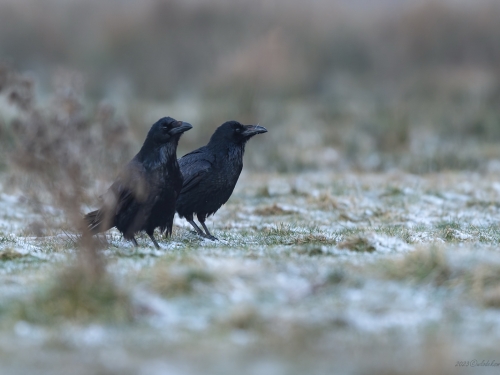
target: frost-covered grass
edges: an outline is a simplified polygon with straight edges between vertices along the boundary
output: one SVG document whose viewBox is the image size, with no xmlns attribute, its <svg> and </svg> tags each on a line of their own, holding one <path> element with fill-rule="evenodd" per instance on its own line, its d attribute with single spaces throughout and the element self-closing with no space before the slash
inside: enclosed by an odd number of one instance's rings
<svg viewBox="0 0 500 375">
<path fill-rule="evenodd" d="M 160 238 L 161 250 L 155 250 L 147 236 L 138 237 L 140 248 L 133 247 L 112 230 L 102 240 L 109 278 L 98 285 L 86 285 L 70 266 L 77 254 L 74 233 L 57 233 L 44 237 L 35 237 L 26 229 L 40 218 L 19 202 L 15 195 L 0 194 L 0 368 L 2 373 L 106 373 L 115 374 L 214 373 L 220 374 L 427 373 L 456 373 L 455 362 L 470 360 L 500 360 L 497 342 L 500 330 L 500 176 L 464 173 L 418 176 L 396 173 L 374 174 L 338 174 L 313 173 L 293 175 L 243 174 L 231 199 L 207 224 L 219 241 L 203 240 L 192 234 L 188 223 L 176 218 L 173 238 Z M 481 372 L 496 372 L 496 367 L 486 367 Z"/>
</svg>

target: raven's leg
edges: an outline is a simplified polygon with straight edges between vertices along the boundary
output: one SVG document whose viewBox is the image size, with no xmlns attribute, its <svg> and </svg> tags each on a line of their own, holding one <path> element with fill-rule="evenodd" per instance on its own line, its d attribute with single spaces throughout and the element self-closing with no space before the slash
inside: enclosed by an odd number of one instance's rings
<svg viewBox="0 0 500 375">
<path fill-rule="evenodd" d="M 133 243 L 135 247 L 139 247 L 139 246 L 134 236 L 133 235 L 130 239 L 131 242 Z"/>
<path fill-rule="evenodd" d="M 196 231 L 197 234 L 203 237 L 206 237 L 205 233 L 198 227 L 192 218 L 191 219 L 187 219 L 187 220 L 193 227 Z"/>
<path fill-rule="evenodd" d="M 155 245 L 156 249 L 160 249 L 160 247 L 156 240 L 154 236 L 154 234 L 149 234 L 148 232 L 148 235 L 154 244 L 154 247 Z"/>
<path fill-rule="evenodd" d="M 205 224 L 205 220 L 206 218 L 202 216 L 198 215 L 197 217 L 199 222 L 200 222 L 204 229 L 206 233 L 207 234 L 203 237 L 210 239 L 211 240 L 219 240 L 211 234 Z"/>
</svg>

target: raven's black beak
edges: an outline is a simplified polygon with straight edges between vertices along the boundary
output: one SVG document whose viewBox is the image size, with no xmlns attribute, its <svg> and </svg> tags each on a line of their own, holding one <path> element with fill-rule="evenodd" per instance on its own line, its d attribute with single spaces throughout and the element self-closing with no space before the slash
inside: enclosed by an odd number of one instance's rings
<svg viewBox="0 0 500 375">
<path fill-rule="evenodd" d="M 246 130 L 241 134 L 246 137 L 251 137 L 257 134 L 266 133 L 267 131 L 267 129 L 261 126 L 257 125 L 245 125 Z"/>
<path fill-rule="evenodd" d="M 178 121 L 177 120 L 176 126 L 169 130 L 169 134 L 173 135 L 182 133 L 191 129 L 192 129 L 192 125 L 186 122 Z"/>
</svg>

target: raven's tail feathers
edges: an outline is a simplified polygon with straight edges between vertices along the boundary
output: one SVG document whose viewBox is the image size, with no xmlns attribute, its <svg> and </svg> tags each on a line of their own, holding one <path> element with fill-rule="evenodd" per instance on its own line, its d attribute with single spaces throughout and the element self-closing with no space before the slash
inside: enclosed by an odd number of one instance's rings
<svg viewBox="0 0 500 375">
<path fill-rule="evenodd" d="M 93 235 L 99 233 L 103 232 L 113 227 L 109 225 L 105 225 L 105 216 L 101 210 L 97 210 L 89 213 L 85 215 L 84 219 L 88 229 Z"/>
</svg>

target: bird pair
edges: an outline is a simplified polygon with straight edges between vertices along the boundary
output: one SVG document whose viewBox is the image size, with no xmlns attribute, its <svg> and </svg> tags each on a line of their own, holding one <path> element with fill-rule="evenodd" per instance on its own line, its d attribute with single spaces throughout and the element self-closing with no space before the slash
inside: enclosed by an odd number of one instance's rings
<svg viewBox="0 0 500 375">
<path fill-rule="evenodd" d="M 145 231 L 158 249 L 159 245 L 154 236 L 154 230 L 158 228 L 171 236 L 175 212 L 186 219 L 201 237 L 215 240 L 205 225 L 206 218 L 216 212 L 231 196 L 242 169 L 245 144 L 251 137 L 268 131 L 259 125 L 243 125 L 236 121 L 226 122 L 217 128 L 207 145 L 191 152 L 177 160 L 176 152 L 179 139 L 184 132 L 193 127 L 189 124 L 166 116 L 153 124 L 140 151 L 124 168 L 115 181 L 104 195 L 101 208 L 86 215 L 85 220 L 90 234 L 96 234 L 115 227 L 123 234 L 124 238 L 138 245 L 134 235 L 138 232 Z M 193 221 L 195 213 L 205 232 Z"/>
</svg>

